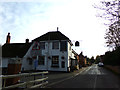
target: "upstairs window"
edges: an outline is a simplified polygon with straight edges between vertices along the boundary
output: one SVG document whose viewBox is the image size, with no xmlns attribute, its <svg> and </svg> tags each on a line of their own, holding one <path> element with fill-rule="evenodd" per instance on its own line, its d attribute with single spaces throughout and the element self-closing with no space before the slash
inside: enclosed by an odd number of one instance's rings
<svg viewBox="0 0 120 90">
<path fill-rule="evenodd" d="M 60 51 L 67 51 L 67 41 L 61 41 L 60 46 Z"/>
<path fill-rule="evenodd" d="M 52 49 L 59 49 L 59 42 L 58 41 L 54 41 L 53 43 L 52 41 Z"/>
<path fill-rule="evenodd" d="M 45 49 L 45 42 L 40 42 L 40 49 Z"/>
</svg>

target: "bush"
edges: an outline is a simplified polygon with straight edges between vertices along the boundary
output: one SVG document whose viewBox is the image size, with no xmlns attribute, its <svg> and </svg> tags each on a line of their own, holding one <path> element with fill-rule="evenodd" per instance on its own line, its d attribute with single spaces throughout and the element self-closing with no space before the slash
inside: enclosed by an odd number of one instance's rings
<svg viewBox="0 0 120 90">
<path fill-rule="evenodd" d="M 112 66 L 116 65 L 120 65 L 120 47 L 115 50 L 111 52 L 110 51 L 105 53 L 104 60 L 104 64 L 109 65 L 114 65 Z"/>
</svg>

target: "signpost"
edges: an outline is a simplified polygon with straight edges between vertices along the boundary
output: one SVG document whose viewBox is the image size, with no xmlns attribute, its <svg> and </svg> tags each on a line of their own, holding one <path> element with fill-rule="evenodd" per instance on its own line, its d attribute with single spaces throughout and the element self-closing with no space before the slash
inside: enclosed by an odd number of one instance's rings
<svg viewBox="0 0 120 90">
<path fill-rule="evenodd" d="M 36 69 L 38 65 L 38 55 L 37 57 L 34 61 L 34 69 L 36 72 Z M 35 79 L 35 74 L 34 76 L 34 81 Z M 34 84 L 35 86 L 35 83 Z"/>
<path fill-rule="evenodd" d="M 38 60 L 36 60 L 38 59 L 34 60 L 34 65 L 35 71 L 38 65 Z"/>
<path fill-rule="evenodd" d="M 35 71 L 38 65 L 38 55 L 35 61 L 34 59 L 34 65 Z"/>
</svg>

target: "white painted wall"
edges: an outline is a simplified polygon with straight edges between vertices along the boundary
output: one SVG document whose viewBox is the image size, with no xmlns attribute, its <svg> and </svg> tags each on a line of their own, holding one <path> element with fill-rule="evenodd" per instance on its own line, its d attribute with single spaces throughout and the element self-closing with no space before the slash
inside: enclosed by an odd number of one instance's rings
<svg viewBox="0 0 120 90">
<path fill-rule="evenodd" d="M 72 56 L 72 47 L 68 41 L 68 67 L 70 67 L 70 61 L 71 63 L 70 59 Z"/>
<path fill-rule="evenodd" d="M 59 44 L 59 49 L 52 49 L 52 41 L 47 42 L 49 41 L 44 41 L 45 43 L 45 50 L 41 50 L 43 56 L 45 56 L 45 64 L 43 65 L 38 65 L 37 70 L 43 70 L 58 71 L 67 71 L 67 67 L 69 67 L 69 60 L 68 62 L 69 56 L 73 55 L 72 54 L 72 50 L 73 49 L 69 50 L 70 46 L 71 46 L 69 42 L 68 41 L 67 46 L 68 50 L 63 52 L 60 51 L 60 41 Z M 28 62 L 27 57 L 33 56 L 31 54 L 32 48 L 34 44 L 35 43 L 33 43 L 28 51 L 24 57 L 23 60 L 22 68 L 24 68 L 24 70 L 30 70 L 34 69 L 34 65 L 32 64 L 33 65 L 29 65 L 29 60 Z M 52 60 L 52 56 L 54 56 L 55 55 L 59 56 L 59 67 L 51 67 L 51 64 Z M 64 61 L 65 61 L 65 68 L 62 68 L 61 66 L 61 62 Z M 64 60 L 60 58 L 63 56 L 66 58 Z M 51 59 L 48 59 L 48 55 L 49 57 L 50 55 Z"/>
<path fill-rule="evenodd" d="M 3 56 L 2 61 L 2 66 L 3 68 L 7 68 L 8 66 L 8 60 L 11 58 L 4 58 Z"/>
<path fill-rule="evenodd" d="M 33 45 L 33 43 L 30 48 L 28 50 L 26 54 L 23 58 L 22 63 L 22 69 L 21 67 L 22 71 L 24 67 L 24 70 L 33 70 L 33 64 L 31 65 L 29 65 L 29 60 L 27 60 L 27 57 L 31 57 L 31 53 L 30 53 L 32 49 Z"/>
<path fill-rule="evenodd" d="M 75 56 L 73 52 L 71 58 L 75 59 Z"/>
</svg>

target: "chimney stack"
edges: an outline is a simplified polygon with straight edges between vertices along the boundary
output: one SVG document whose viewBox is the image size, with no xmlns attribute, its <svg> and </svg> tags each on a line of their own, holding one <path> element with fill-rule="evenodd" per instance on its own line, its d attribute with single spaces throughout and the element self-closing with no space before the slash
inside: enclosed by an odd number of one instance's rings
<svg viewBox="0 0 120 90">
<path fill-rule="evenodd" d="M 29 39 L 26 39 L 26 43 L 29 43 Z"/>
<path fill-rule="evenodd" d="M 57 32 L 59 28 L 57 26 Z"/>
<path fill-rule="evenodd" d="M 9 32 L 6 39 L 6 44 L 10 44 L 10 39 L 11 37 Z"/>
</svg>

